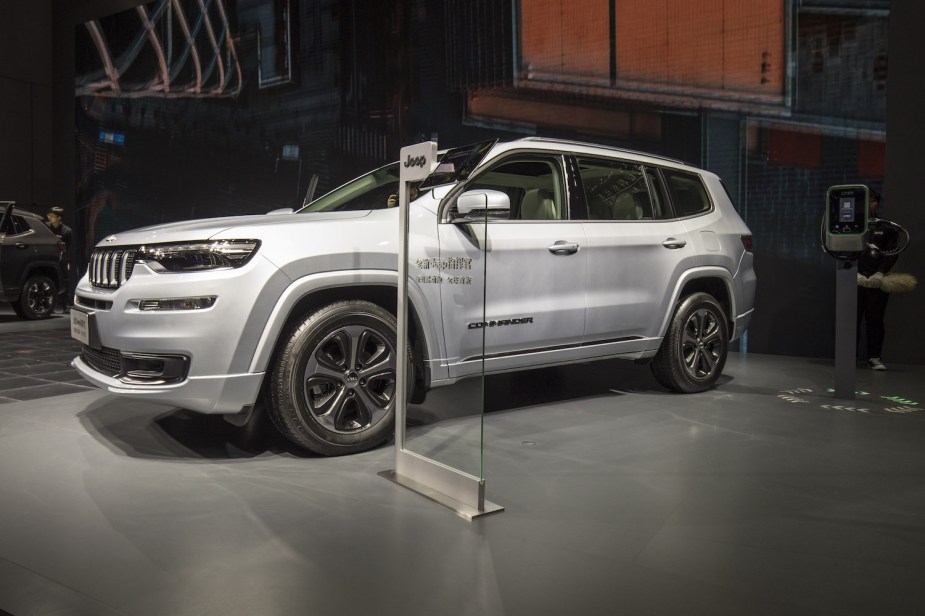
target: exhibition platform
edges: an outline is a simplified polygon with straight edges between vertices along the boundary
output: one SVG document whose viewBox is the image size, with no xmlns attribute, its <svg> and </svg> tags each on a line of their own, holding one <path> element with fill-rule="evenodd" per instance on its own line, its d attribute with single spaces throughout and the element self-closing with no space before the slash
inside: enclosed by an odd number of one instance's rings
<svg viewBox="0 0 925 616">
<path fill-rule="evenodd" d="M 117 398 L 95 389 L 0 403 L 0 613 L 91 615 L 451 614 L 496 615 L 579 614 L 909 614 L 925 612 L 925 411 L 925 367 L 891 365 L 885 373 L 858 368 L 858 396 L 853 402 L 832 398 L 833 361 L 733 353 L 717 388 L 702 394 L 676 395 L 656 384 L 647 367 L 612 361 L 488 378 L 483 461 L 489 499 L 505 506 L 505 512 L 472 521 L 377 476 L 394 465 L 392 445 L 340 459 L 307 456 L 278 436 L 245 443 L 222 418 Z M 69 349 L 65 317 L 26 329 L 0 327 L 0 341 L 8 351 L 27 330 L 35 348 Z M 415 427 L 432 437 L 480 419 L 476 415 Z M 422 407 L 440 408 L 454 399 L 454 387 L 473 387 L 467 382 L 432 392 Z"/>
</svg>

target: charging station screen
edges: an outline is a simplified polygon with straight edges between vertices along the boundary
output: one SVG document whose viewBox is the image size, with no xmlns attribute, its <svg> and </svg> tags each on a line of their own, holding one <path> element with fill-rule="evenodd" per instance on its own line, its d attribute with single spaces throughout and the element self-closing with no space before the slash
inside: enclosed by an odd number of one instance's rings
<svg viewBox="0 0 925 616">
<path fill-rule="evenodd" d="M 839 222 L 846 222 L 850 223 L 855 221 L 855 201 L 854 197 L 842 197 L 840 201 L 840 207 Z"/>
<path fill-rule="evenodd" d="M 826 230 L 827 244 L 831 250 L 853 251 L 863 249 L 861 238 L 867 230 L 867 188 L 859 185 L 854 186 L 832 186 L 826 195 L 828 201 L 826 213 Z"/>
</svg>

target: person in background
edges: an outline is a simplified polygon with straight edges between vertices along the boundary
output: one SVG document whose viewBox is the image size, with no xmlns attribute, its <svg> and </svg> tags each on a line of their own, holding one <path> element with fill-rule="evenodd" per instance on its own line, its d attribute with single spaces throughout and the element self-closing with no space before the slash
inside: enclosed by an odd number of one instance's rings
<svg viewBox="0 0 925 616">
<path fill-rule="evenodd" d="M 870 191 L 869 200 L 869 233 L 867 239 L 867 245 L 858 262 L 858 284 L 857 337 L 860 338 L 861 322 L 865 322 L 867 342 L 867 364 L 871 369 L 881 371 L 887 369 L 881 360 L 885 333 L 884 318 L 889 295 L 880 288 L 883 276 L 891 270 L 897 259 L 897 255 L 885 255 L 882 251 L 896 248 L 899 239 L 896 231 L 891 227 L 876 220 L 881 196 L 877 191 Z"/>
<path fill-rule="evenodd" d="M 71 229 L 63 223 L 62 218 L 64 211 L 62 207 L 51 207 L 46 215 L 46 225 L 65 243 L 65 248 L 62 265 L 65 274 L 63 300 L 65 312 L 69 309 L 72 295 L 70 287 L 70 261 L 69 257 L 72 235 Z"/>
<path fill-rule="evenodd" d="M 409 188 L 409 203 L 414 201 L 421 195 L 417 184 L 412 184 Z M 392 208 L 400 204 L 398 200 L 400 193 L 396 192 L 389 195 L 387 199 L 387 208 Z"/>
</svg>

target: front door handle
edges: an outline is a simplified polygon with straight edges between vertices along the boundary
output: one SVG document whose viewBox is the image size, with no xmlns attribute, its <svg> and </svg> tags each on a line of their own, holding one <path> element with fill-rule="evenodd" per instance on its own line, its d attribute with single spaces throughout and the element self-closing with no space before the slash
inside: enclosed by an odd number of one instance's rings
<svg viewBox="0 0 925 616">
<path fill-rule="evenodd" d="M 19 249 L 25 249 L 29 247 L 29 245 L 21 242 L 18 242 L 14 245 Z"/>
<path fill-rule="evenodd" d="M 548 250 L 555 255 L 569 255 L 577 253 L 579 250 L 579 245 L 576 243 L 569 243 L 561 240 L 556 242 L 552 245 L 548 246 Z"/>
<path fill-rule="evenodd" d="M 662 242 L 662 246 L 672 250 L 682 248 L 686 246 L 686 240 L 679 240 L 670 236 L 669 238 Z"/>
</svg>

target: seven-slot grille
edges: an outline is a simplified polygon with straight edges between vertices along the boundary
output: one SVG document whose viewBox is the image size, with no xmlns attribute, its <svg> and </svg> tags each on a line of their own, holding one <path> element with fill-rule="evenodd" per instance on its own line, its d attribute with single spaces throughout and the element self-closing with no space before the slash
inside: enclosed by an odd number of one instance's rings
<svg viewBox="0 0 925 616">
<path fill-rule="evenodd" d="M 136 248 L 114 248 L 112 249 L 98 249 L 92 253 L 89 266 L 89 278 L 92 286 L 106 288 L 118 288 L 128 280 L 131 276 L 135 261 Z"/>
</svg>

